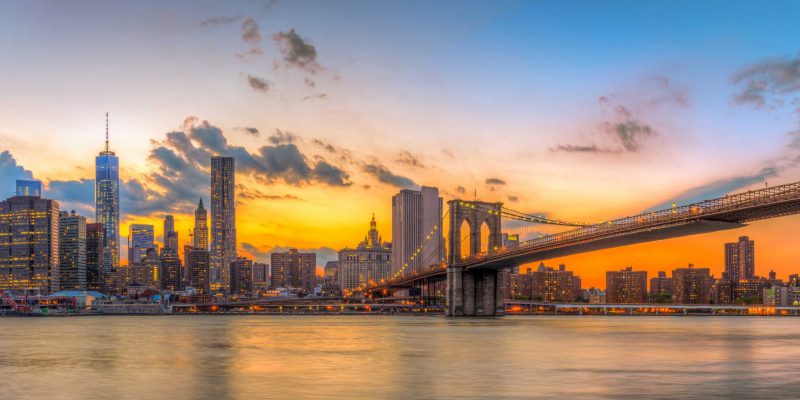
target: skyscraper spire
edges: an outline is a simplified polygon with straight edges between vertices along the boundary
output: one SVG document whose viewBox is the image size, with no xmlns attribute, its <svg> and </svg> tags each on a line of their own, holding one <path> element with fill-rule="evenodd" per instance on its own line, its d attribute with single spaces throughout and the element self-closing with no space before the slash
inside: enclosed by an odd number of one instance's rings
<svg viewBox="0 0 800 400">
<path fill-rule="evenodd" d="M 105 152 L 109 152 L 109 135 L 108 120 L 109 114 L 110 113 L 106 112 L 106 120 L 105 139 Z"/>
</svg>

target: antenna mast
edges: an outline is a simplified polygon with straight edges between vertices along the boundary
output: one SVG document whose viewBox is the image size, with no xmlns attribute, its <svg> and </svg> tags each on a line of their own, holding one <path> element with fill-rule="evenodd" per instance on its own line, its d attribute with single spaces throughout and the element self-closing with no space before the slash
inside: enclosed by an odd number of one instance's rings
<svg viewBox="0 0 800 400">
<path fill-rule="evenodd" d="M 110 113 L 106 112 L 106 117 L 105 136 L 105 152 L 109 152 L 109 135 L 108 130 L 109 132 L 108 125 L 108 120 L 109 114 Z"/>
</svg>

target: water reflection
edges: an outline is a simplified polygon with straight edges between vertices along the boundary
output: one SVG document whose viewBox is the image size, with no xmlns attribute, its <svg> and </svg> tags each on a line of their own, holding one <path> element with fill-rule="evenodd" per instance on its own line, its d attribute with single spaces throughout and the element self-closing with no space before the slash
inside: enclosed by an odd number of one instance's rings
<svg viewBox="0 0 800 400">
<path fill-rule="evenodd" d="M 596 398 L 753 398 L 757 397 L 794 398 L 794 389 L 800 381 L 794 366 L 799 355 L 800 319 L 759 317 L 508 317 L 496 319 L 447 319 L 439 317 L 315 316 L 177 316 L 165 317 L 0 318 L 0 376 L 4 376 L 1 398 L 116 399 L 166 398 L 185 399 L 272 398 L 350 399 L 355 398 L 542 398 L 565 397 Z"/>
</svg>

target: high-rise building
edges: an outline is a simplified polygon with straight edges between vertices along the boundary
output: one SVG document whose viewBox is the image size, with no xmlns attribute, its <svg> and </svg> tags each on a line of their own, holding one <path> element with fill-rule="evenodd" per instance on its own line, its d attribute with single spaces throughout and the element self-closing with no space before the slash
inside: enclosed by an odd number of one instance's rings
<svg viewBox="0 0 800 400">
<path fill-rule="evenodd" d="M 711 297 L 712 281 L 711 274 L 709 268 L 695 268 L 690 264 L 688 268 L 680 268 L 673 270 L 672 274 L 673 286 L 673 292 L 676 304 L 711 304 L 712 295 Z"/>
<path fill-rule="evenodd" d="M 607 271 L 607 279 L 606 294 L 607 302 L 613 304 L 622 304 L 647 303 L 647 271 L 633 271 L 630 266 L 620 271 Z"/>
<path fill-rule="evenodd" d="M 60 290 L 87 290 L 87 267 L 86 260 L 87 254 L 86 249 L 87 237 L 85 217 L 76 214 L 75 211 L 69 212 L 64 211 L 60 213 L 59 225 L 59 264 Z"/>
<path fill-rule="evenodd" d="M 659 271 L 657 277 L 650 278 L 650 290 L 649 292 L 651 296 L 663 295 L 664 296 L 671 296 L 673 293 L 673 278 L 667 277 L 665 271 Z"/>
<path fill-rule="evenodd" d="M 229 271 L 230 263 L 236 260 L 236 231 L 235 208 L 235 161 L 233 157 L 220 157 L 216 156 L 211 158 L 211 282 L 212 290 L 228 291 L 229 287 L 230 275 Z"/>
<path fill-rule="evenodd" d="M 24 196 L 41 197 L 42 190 L 42 186 L 41 181 L 35 180 L 16 180 L 16 196 Z"/>
<path fill-rule="evenodd" d="M 324 267 L 324 284 L 334 286 L 338 286 L 339 276 L 339 261 L 328 261 Z"/>
<path fill-rule="evenodd" d="M 58 201 L 28 196 L 16 196 L 0 202 L 0 290 L 11 290 L 46 294 L 59 291 L 59 205 Z"/>
<path fill-rule="evenodd" d="M 338 254 L 339 260 L 338 264 L 339 286 L 343 292 L 351 291 L 362 285 L 379 282 L 384 279 L 390 278 L 392 274 L 391 269 L 391 260 L 392 248 L 390 243 L 383 242 L 377 228 L 375 219 L 373 214 L 369 230 L 363 241 L 354 249 L 347 248 L 340 250 Z"/>
<path fill-rule="evenodd" d="M 541 266 L 535 274 L 541 275 L 538 279 L 534 278 L 534 282 L 541 286 L 536 290 L 544 301 L 561 302 L 574 302 L 581 294 L 581 282 L 580 277 L 573 275 L 573 271 L 567 271 L 565 265 L 561 264 L 557 270 L 552 268 Z"/>
<path fill-rule="evenodd" d="M 106 114 L 106 138 L 104 151 L 100 152 L 95 161 L 96 171 L 95 191 L 96 215 L 96 221 L 104 225 L 105 229 L 105 245 L 110 257 L 110 269 L 116 269 L 120 266 L 119 241 L 119 160 L 109 148 L 108 131 L 108 114 Z"/>
<path fill-rule="evenodd" d="M 105 243 L 105 230 L 103 224 L 97 223 L 86 223 L 86 264 L 87 290 L 109 292 L 111 288 L 106 286 L 105 282 L 106 272 L 103 267 L 104 265 Z"/>
<path fill-rule="evenodd" d="M 754 250 L 754 241 L 749 239 L 747 236 L 741 236 L 736 243 L 725 243 L 725 274 L 730 281 L 735 282 L 753 279 L 755 275 Z"/>
<path fill-rule="evenodd" d="M 193 236 L 193 247 L 207 250 L 209 244 L 208 239 L 209 231 L 208 233 L 207 212 L 203 205 L 202 197 L 195 212 L 195 222 Z"/>
<path fill-rule="evenodd" d="M 154 248 L 154 226 L 145 224 L 132 224 L 129 226 L 128 245 L 128 261 L 129 265 L 136 264 L 140 264 L 145 256 L 148 249 Z"/>
<path fill-rule="evenodd" d="M 273 287 L 289 287 L 302 289 L 307 293 L 312 293 L 316 282 L 316 253 L 301 253 L 296 249 L 291 249 L 283 253 L 271 253 L 271 283 Z"/>
<path fill-rule="evenodd" d="M 232 294 L 243 295 L 250 295 L 253 290 L 253 261 L 244 257 L 238 257 L 230 266 L 231 275 L 230 284 L 230 291 Z"/>
<path fill-rule="evenodd" d="M 178 239 L 178 234 L 175 228 L 175 224 L 173 215 L 166 215 L 164 220 L 163 241 L 163 247 L 172 249 L 176 255 L 179 254 Z"/>
<path fill-rule="evenodd" d="M 270 285 L 269 268 L 269 264 L 263 263 L 253 262 L 253 290 L 264 290 Z"/>
<path fill-rule="evenodd" d="M 165 247 L 161 249 L 161 253 L 159 259 L 159 264 L 160 268 L 159 275 L 160 286 L 161 290 L 173 291 L 179 291 L 183 289 L 181 275 L 181 263 L 177 252 L 170 247 Z"/>
<path fill-rule="evenodd" d="M 195 288 L 201 294 L 209 294 L 209 279 L 210 257 L 208 249 L 195 248 L 190 251 L 186 262 L 188 271 L 188 278 L 187 282 L 189 287 Z"/>
<path fill-rule="evenodd" d="M 442 236 L 442 199 L 438 194 L 438 188 L 423 186 L 420 191 L 404 189 L 392 197 L 392 249 L 391 264 L 393 273 L 414 271 L 427 266 L 441 262 L 445 256 L 445 248 Z M 421 253 L 415 257 L 413 256 L 420 246 L 423 246 Z"/>
</svg>

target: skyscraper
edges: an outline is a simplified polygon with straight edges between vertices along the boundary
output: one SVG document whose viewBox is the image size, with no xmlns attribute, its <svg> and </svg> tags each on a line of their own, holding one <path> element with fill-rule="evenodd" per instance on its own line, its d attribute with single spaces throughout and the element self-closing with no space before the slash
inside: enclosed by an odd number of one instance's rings
<svg viewBox="0 0 800 400">
<path fill-rule="evenodd" d="M 9 290 L 46 293 L 59 291 L 59 205 L 58 201 L 28 196 L 16 196 L 0 202 L 0 290 Z"/>
<path fill-rule="evenodd" d="M 208 250 L 208 233 L 207 212 L 203 205 L 202 197 L 195 212 L 195 220 L 193 240 L 193 247 Z"/>
<path fill-rule="evenodd" d="M 154 240 L 154 226 L 145 224 L 132 224 L 129 226 L 128 245 L 128 261 L 129 265 L 140 264 L 145 257 L 148 249 L 155 247 Z"/>
<path fill-rule="evenodd" d="M 86 218 L 77 214 L 74 211 L 70 212 L 65 211 L 60 213 L 59 226 L 59 262 L 60 290 L 87 290 L 86 252 Z"/>
<path fill-rule="evenodd" d="M 240 257 L 230 264 L 231 276 L 230 285 L 230 291 L 232 294 L 243 295 L 248 295 L 252 293 L 253 287 L 253 261 L 244 257 Z"/>
<path fill-rule="evenodd" d="M 164 220 L 163 241 L 163 247 L 172 249 L 176 256 L 179 254 L 178 241 L 178 234 L 175 228 L 174 217 L 171 215 L 166 215 Z"/>
<path fill-rule="evenodd" d="M 235 191 L 235 161 L 233 157 L 223 157 L 213 156 L 211 160 L 211 280 L 212 290 L 228 291 L 230 283 L 230 263 L 236 260 Z"/>
<path fill-rule="evenodd" d="M 119 160 L 109 148 L 108 131 L 108 113 L 106 113 L 106 138 L 104 151 L 100 152 L 95 161 L 96 171 L 95 192 L 96 214 L 96 221 L 104 225 L 106 238 L 105 245 L 110 255 L 110 264 L 104 268 L 115 269 L 119 267 L 120 256 L 119 251 Z"/>
<path fill-rule="evenodd" d="M 688 268 L 680 268 L 673 270 L 672 277 L 674 289 L 673 290 L 676 304 L 711 304 L 711 297 L 712 280 L 709 268 L 695 268 L 690 264 Z"/>
<path fill-rule="evenodd" d="M 727 279 L 733 282 L 736 282 L 753 279 L 755 275 L 754 254 L 754 241 L 749 239 L 747 236 L 741 236 L 737 242 L 725 244 L 725 274 Z"/>
<path fill-rule="evenodd" d="M 42 188 L 41 181 L 35 180 L 16 180 L 16 196 L 26 196 L 41 197 Z"/>
<path fill-rule="evenodd" d="M 182 290 L 181 267 L 180 260 L 177 252 L 170 247 L 165 247 L 161 249 L 161 253 L 159 259 L 159 265 L 160 269 L 158 275 L 161 290 L 176 291 Z"/>
<path fill-rule="evenodd" d="M 410 272 L 442 261 L 445 253 L 445 248 L 442 237 L 442 199 L 438 194 L 438 188 L 423 186 L 420 191 L 404 189 L 392 198 L 392 254 L 391 259 L 392 273 L 399 273 L 407 262 L 408 265 L 403 272 Z M 420 255 L 412 258 L 413 253 L 424 243 L 425 244 Z"/>
<path fill-rule="evenodd" d="M 88 223 L 86 226 L 86 263 L 87 285 L 88 290 L 109 292 L 112 288 L 106 285 L 103 267 L 105 234 L 105 230 L 103 224 L 95 223 Z"/>
<path fill-rule="evenodd" d="M 188 270 L 188 286 L 195 288 L 201 294 L 209 294 L 209 252 L 205 249 L 195 248 L 190 251 L 186 262 Z"/>
</svg>

